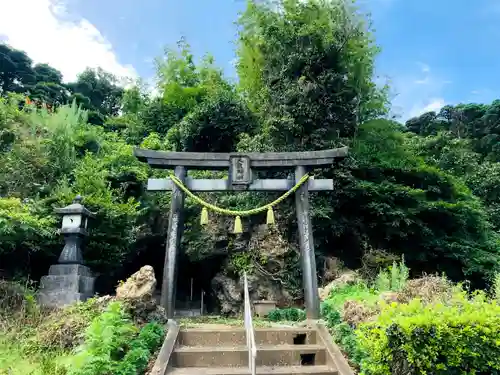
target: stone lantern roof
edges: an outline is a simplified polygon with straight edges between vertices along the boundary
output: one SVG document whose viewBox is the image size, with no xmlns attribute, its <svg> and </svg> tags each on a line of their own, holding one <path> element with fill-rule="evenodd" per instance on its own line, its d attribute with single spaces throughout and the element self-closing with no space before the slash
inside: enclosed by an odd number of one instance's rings
<svg viewBox="0 0 500 375">
<path fill-rule="evenodd" d="M 83 198 L 79 195 L 77 195 L 73 201 L 73 203 L 63 208 L 56 208 L 54 211 L 59 214 L 64 215 L 71 215 L 80 214 L 85 217 L 94 218 L 95 218 L 95 214 L 91 212 L 81 204 Z"/>
</svg>

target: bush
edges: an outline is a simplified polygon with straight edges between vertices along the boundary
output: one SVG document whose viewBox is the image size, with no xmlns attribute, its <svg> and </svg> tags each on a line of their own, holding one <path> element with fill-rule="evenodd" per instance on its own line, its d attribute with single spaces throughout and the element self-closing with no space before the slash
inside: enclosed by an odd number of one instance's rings
<svg viewBox="0 0 500 375">
<path fill-rule="evenodd" d="M 357 337 L 354 332 L 355 332 L 354 328 L 349 325 L 348 323 L 342 322 L 341 314 L 332 300 L 326 300 L 321 305 L 321 317 L 325 322 L 327 327 L 331 333 L 334 340 L 337 344 L 347 356 L 349 361 L 353 366 L 358 367 L 363 357 L 363 352 L 360 350 Z"/>
<path fill-rule="evenodd" d="M 2 279 L 0 279 L 0 316 L 10 316 L 15 313 L 22 312 L 24 313 L 25 307 L 30 304 L 34 297 L 34 293 L 28 282 L 24 283 Z"/>
<path fill-rule="evenodd" d="M 268 314 L 267 319 L 274 322 L 283 321 L 302 321 L 306 319 L 306 315 L 305 311 L 297 308 L 291 308 L 279 309 L 279 308 L 272 311 Z"/>
<path fill-rule="evenodd" d="M 361 301 L 369 305 L 373 305 L 379 298 L 379 294 L 374 290 L 368 287 L 366 283 L 362 281 L 358 281 L 357 283 L 353 284 L 348 284 L 337 287 L 332 289 L 329 296 L 327 300 L 330 305 L 336 309 L 340 311 L 343 307 L 346 301 L 350 300 L 357 301 Z"/>
<path fill-rule="evenodd" d="M 357 331 L 359 346 L 368 355 L 361 361 L 361 373 L 368 375 L 411 374 L 448 374 L 500 374 L 500 357 L 498 356 L 500 339 L 500 306 L 495 302 L 488 301 L 483 293 L 477 293 L 469 299 L 464 291 L 455 293 L 452 299 L 446 304 L 437 302 L 426 304 L 417 298 L 406 304 L 395 303 L 382 305 L 382 310 L 376 321 L 363 324 Z"/>
<path fill-rule="evenodd" d="M 409 277 L 409 270 L 406 266 L 404 262 L 404 256 L 402 261 L 398 263 L 394 261 L 392 266 L 386 271 L 380 270 L 375 281 L 375 285 L 378 291 L 382 292 L 387 291 L 399 292 L 405 287 Z"/>
<path fill-rule="evenodd" d="M 500 272 L 497 272 L 495 275 L 493 282 L 492 292 L 492 296 L 500 305 Z"/>
<path fill-rule="evenodd" d="M 103 312 L 104 306 L 100 305 L 97 298 L 92 298 L 84 302 L 74 304 L 62 309 L 55 310 L 37 327 L 36 344 L 43 349 L 63 350 L 67 349 L 71 349 L 79 345 L 83 341 L 85 331 L 92 321 Z"/>
<path fill-rule="evenodd" d="M 40 247 L 39 243 L 51 237 L 55 236 L 54 220 L 50 217 L 44 217 L 38 214 L 32 204 L 25 203 L 18 198 L 0 198 L 0 255 L 15 253 L 18 248 L 29 248 L 33 252 L 37 251 Z"/>
<path fill-rule="evenodd" d="M 350 363 L 358 368 L 366 356 L 366 352 L 364 352 L 360 346 L 358 336 L 357 338 L 355 329 L 348 324 L 344 322 L 336 325 L 332 330 L 332 335 L 335 341 L 347 355 Z"/>
<path fill-rule="evenodd" d="M 341 317 L 340 312 L 336 308 L 332 302 L 328 300 L 325 301 L 321 303 L 321 315 L 322 319 L 324 319 L 328 328 L 332 329 L 336 325 L 341 323 Z"/>
<path fill-rule="evenodd" d="M 162 326 L 154 322 L 146 324 L 141 330 L 134 326 L 130 317 L 119 302 L 113 302 L 108 305 L 106 311 L 93 320 L 85 333 L 85 341 L 71 360 L 68 370 L 68 375 L 99 375 L 103 374 L 126 375 L 134 375 L 143 373 L 147 366 L 150 356 L 160 345 L 164 335 L 164 330 Z"/>
</svg>

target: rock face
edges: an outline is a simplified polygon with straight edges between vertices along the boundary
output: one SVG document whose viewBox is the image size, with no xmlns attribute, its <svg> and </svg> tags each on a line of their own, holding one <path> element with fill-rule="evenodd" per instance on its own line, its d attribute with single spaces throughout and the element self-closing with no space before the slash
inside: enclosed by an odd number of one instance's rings
<svg viewBox="0 0 500 375">
<path fill-rule="evenodd" d="M 252 301 L 263 300 L 269 300 L 276 301 L 278 306 L 290 303 L 293 299 L 291 293 L 286 287 L 287 283 L 284 281 L 286 264 L 285 257 L 295 250 L 282 237 L 276 229 L 271 229 L 263 225 L 254 228 L 251 238 L 243 245 L 239 246 L 246 254 L 250 260 L 247 273 L 250 297 Z M 233 315 L 241 313 L 243 309 L 243 295 L 244 281 L 242 276 L 237 275 L 241 272 L 235 268 L 229 259 L 222 272 L 218 273 L 212 281 L 212 288 L 220 306 L 220 314 L 225 315 Z"/>
<path fill-rule="evenodd" d="M 140 270 L 135 273 L 122 284 L 117 287 L 116 294 L 117 299 L 124 300 L 133 300 L 148 301 L 152 300 L 153 294 L 156 288 L 156 280 L 153 267 L 146 265 L 141 268 Z"/>
<path fill-rule="evenodd" d="M 324 284 L 326 284 L 334 280 L 340 276 L 342 272 L 342 265 L 341 261 L 337 258 L 332 256 L 325 258 L 323 266 L 323 271 L 322 280 Z"/>
<path fill-rule="evenodd" d="M 134 274 L 123 283 L 116 288 L 116 299 L 125 303 L 130 310 L 135 319 L 141 321 L 146 321 L 155 320 L 161 323 L 166 322 L 166 315 L 164 309 L 156 304 L 156 300 L 154 296 L 157 281 L 156 280 L 153 267 L 146 265 Z"/>
<path fill-rule="evenodd" d="M 243 297 L 244 293 L 244 281 L 243 276 L 236 280 L 223 274 L 219 274 L 213 279 L 212 284 L 213 288 L 216 292 L 216 296 L 220 304 L 220 313 L 223 315 L 235 315 L 241 313 L 244 307 L 244 301 Z M 291 295 L 281 287 L 280 283 L 269 279 L 269 277 L 259 274 L 252 274 L 247 276 L 249 289 L 250 298 L 252 301 L 267 300 L 276 301 L 277 305 L 286 304 L 293 299 Z"/>
</svg>

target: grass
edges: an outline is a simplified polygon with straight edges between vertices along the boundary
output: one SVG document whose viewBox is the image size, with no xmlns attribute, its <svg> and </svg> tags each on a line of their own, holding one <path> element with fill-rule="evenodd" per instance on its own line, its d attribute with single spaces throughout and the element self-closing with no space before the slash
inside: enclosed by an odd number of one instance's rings
<svg viewBox="0 0 500 375">
<path fill-rule="evenodd" d="M 43 352 L 39 351 L 26 353 L 28 344 L 23 340 L 17 340 L 11 335 L 4 332 L 0 332 L 0 375 L 53 375 L 62 374 L 61 369 L 62 362 L 68 357 L 68 353 L 60 352 Z"/>
<path fill-rule="evenodd" d="M 30 356 L 26 356 L 23 352 L 21 345 L 10 340 L 4 333 L 0 333 L 0 374 L 13 374 L 17 375 L 34 373 L 32 372 L 41 367 L 39 362 L 34 358 Z"/>
<path fill-rule="evenodd" d="M 373 306 L 380 298 L 380 292 L 368 287 L 366 283 L 361 281 L 354 284 L 345 285 L 341 287 L 333 289 L 327 301 L 332 307 L 339 311 L 343 308 L 345 302 L 349 300 L 352 301 L 359 301 L 369 306 Z"/>
<path fill-rule="evenodd" d="M 0 280 L 0 375 L 57 375 L 64 374 L 61 370 L 61 363 L 69 356 L 70 350 L 65 350 L 55 347 L 49 347 L 39 340 L 41 332 L 50 337 L 54 332 L 50 327 L 42 326 L 43 322 L 50 321 L 51 313 L 42 309 L 37 305 L 34 292 L 30 285 L 8 281 Z"/>
</svg>

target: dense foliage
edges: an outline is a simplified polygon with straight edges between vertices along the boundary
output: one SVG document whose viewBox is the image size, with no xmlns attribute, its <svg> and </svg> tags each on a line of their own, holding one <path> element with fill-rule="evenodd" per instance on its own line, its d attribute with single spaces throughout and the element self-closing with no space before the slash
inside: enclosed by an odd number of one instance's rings
<svg viewBox="0 0 500 375">
<path fill-rule="evenodd" d="M 6 271 L 32 275 L 36 279 L 44 274 L 61 249 L 61 239 L 57 236 L 58 220 L 52 209 L 69 204 L 76 194 L 84 195 L 84 204 L 97 215 L 84 257 L 96 271 L 105 275 L 112 286 L 140 263 L 162 264 L 164 239 L 167 228 L 169 195 L 146 194 L 144 186 L 148 177 L 165 175 L 137 161 L 132 154 L 133 146 L 162 150 L 213 152 L 248 151 L 301 151 L 348 145 L 351 156 L 326 171 L 316 171 L 317 175 L 335 179 L 335 191 L 313 195 L 313 217 L 318 265 L 324 257 L 336 257 L 351 268 L 377 269 L 404 255 L 413 273 L 442 271 L 455 280 L 469 279 L 483 287 L 499 266 L 500 195 L 498 190 L 500 175 L 496 146 L 499 104 L 446 107 L 438 114 L 427 114 L 403 124 L 383 119 L 389 109 L 385 87 L 376 86 L 373 65 L 378 50 L 369 26 L 369 18 L 355 9 L 351 2 L 318 0 L 282 0 L 278 4 L 251 0 L 239 19 L 237 59 L 238 84 L 228 81 L 209 55 L 197 61 L 184 40 L 157 60 L 158 95 L 152 95 L 139 83 L 124 90 L 121 79 L 100 70 L 85 70 L 75 82 L 64 82 L 60 72 L 46 64 L 34 64 L 26 54 L 2 43 L 0 48 L 0 262 Z M 218 253 L 235 260 L 235 237 L 227 231 L 211 232 L 198 225 L 199 207 L 186 203 L 186 229 L 182 246 L 190 258 L 205 261 Z M 207 196 L 207 200 L 229 208 L 252 208 L 274 198 L 268 194 Z M 287 200 L 276 213 L 279 230 L 293 250 L 296 240 L 293 205 Z M 300 281 L 297 256 L 288 257 L 285 273 Z M 251 230 L 260 218 L 248 223 Z M 231 266 L 236 262 L 218 262 Z"/>
<path fill-rule="evenodd" d="M 302 321 L 306 319 L 306 315 L 305 311 L 297 308 L 284 308 L 283 309 L 277 308 L 272 311 L 267 315 L 267 319 L 274 322 L 285 321 L 291 322 Z"/>
<path fill-rule="evenodd" d="M 360 348 L 368 354 L 361 364 L 362 374 L 384 375 L 404 373 L 421 374 L 431 373 L 436 374 L 500 374 L 500 360 L 498 356 L 500 334 L 497 328 L 500 324 L 500 306 L 487 300 L 482 292 L 469 299 L 464 291 L 456 294 L 448 304 L 438 303 L 426 304 L 417 299 L 407 304 L 396 304 L 384 305 L 380 314 L 374 322 L 362 325 L 358 334 L 360 338 Z"/>
<path fill-rule="evenodd" d="M 119 302 L 111 302 L 105 312 L 94 319 L 85 332 L 85 341 L 70 360 L 71 364 L 68 369 L 68 375 L 94 375 L 105 374 L 128 375 L 142 374 L 145 370 L 151 355 L 159 348 L 164 336 L 164 329 L 162 325 L 152 322 L 147 324 L 139 330 L 132 322 L 122 307 Z"/>
<path fill-rule="evenodd" d="M 498 359 L 499 339 L 497 327 L 500 322 L 500 306 L 497 302 L 500 279 L 496 281 L 492 291 L 489 295 L 481 291 L 471 293 L 443 277 L 429 276 L 418 279 L 406 280 L 408 268 L 401 262 L 379 272 L 375 282 L 371 283 L 361 279 L 335 286 L 322 304 L 322 316 L 335 341 L 347 356 L 351 365 L 362 375 L 419 374 L 500 374 L 500 363 Z"/>
</svg>

